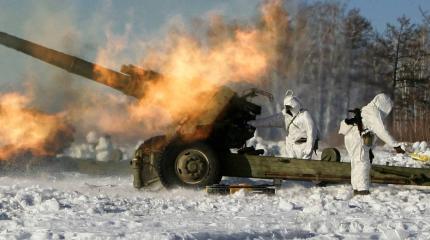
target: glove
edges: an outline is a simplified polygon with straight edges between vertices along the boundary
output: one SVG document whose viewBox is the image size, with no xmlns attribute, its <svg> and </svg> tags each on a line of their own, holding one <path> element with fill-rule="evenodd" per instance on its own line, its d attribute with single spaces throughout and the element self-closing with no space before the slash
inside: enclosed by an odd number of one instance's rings
<svg viewBox="0 0 430 240">
<path fill-rule="evenodd" d="M 394 148 L 396 152 L 396 153 L 403 154 L 406 152 L 399 146 L 396 147 L 394 147 Z"/>
<path fill-rule="evenodd" d="M 302 157 L 305 159 L 309 159 L 312 155 L 312 149 L 309 150 L 308 147 L 306 150 L 302 151 Z"/>
</svg>

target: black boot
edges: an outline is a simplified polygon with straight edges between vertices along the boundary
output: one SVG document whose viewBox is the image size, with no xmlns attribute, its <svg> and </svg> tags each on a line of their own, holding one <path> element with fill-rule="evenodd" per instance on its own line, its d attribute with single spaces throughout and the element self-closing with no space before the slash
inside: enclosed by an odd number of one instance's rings
<svg viewBox="0 0 430 240">
<path fill-rule="evenodd" d="M 353 190 L 353 194 L 354 196 L 359 195 L 369 195 L 370 193 L 370 191 L 368 190 L 360 190 L 362 191 L 357 190 Z"/>
</svg>

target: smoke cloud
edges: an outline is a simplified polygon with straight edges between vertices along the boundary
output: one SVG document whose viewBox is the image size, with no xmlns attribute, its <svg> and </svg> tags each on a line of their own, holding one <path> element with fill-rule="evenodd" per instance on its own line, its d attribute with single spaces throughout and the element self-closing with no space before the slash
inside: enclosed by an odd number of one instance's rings
<svg viewBox="0 0 430 240">
<path fill-rule="evenodd" d="M 186 117 L 197 118 L 204 109 L 204 102 L 223 85 L 235 86 L 239 84 L 264 85 L 268 75 L 275 66 L 279 58 L 277 49 L 282 46 L 284 30 L 288 22 L 288 16 L 282 5 L 282 1 L 269 1 L 261 5 L 257 18 L 246 21 L 231 21 L 220 14 L 212 11 L 193 21 L 191 25 L 174 16 L 159 33 L 150 38 L 137 34 L 142 29 L 136 29 L 131 22 L 124 25 L 119 32 L 111 18 L 112 14 L 112 5 L 108 1 L 101 10 L 84 21 L 76 18 L 76 11 L 73 7 L 59 10 L 40 5 L 35 7 L 24 28 L 25 35 L 28 40 L 89 60 L 116 70 L 123 64 L 133 63 L 143 68 L 157 71 L 163 74 L 163 79 L 147 86 L 145 98 L 137 100 L 126 96 L 114 90 L 70 74 L 64 71 L 32 59 L 26 60 L 26 65 L 22 66 L 24 87 L 22 93 L 30 99 L 24 106 L 42 110 L 56 116 L 61 113 L 61 121 L 71 123 L 76 129 L 76 138 L 81 139 L 91 130 L 111 135 L 113 140 L 122 143 L 134 143 L 138 140 L 162 133 L 171 126 L 181 121 Z M 133 13 L 128 18 L 133 19 Z M 34 22 L 39 23 L 36 28 Z"/>
</svg>

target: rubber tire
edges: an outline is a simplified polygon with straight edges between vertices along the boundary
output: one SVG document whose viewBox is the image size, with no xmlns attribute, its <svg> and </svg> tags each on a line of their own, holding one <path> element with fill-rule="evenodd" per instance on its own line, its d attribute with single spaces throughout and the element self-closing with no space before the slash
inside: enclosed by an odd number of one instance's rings
<svg viewBox="0 0 430 240">
<path fill-rule="evenodd" d="M 211 147 L 206 144 L 202 142 L 194 142 L 196 143 L 184 144 L 173 144 L 167 147 L 161 157 L 156 162 L 156 168 L 160 181 L 165 188 L 169 189 L 177 187 L 181 187 L 197 189 L 203 188 L 210 185 L 219 183 L 221 179 L 220 168 L 220 164 L 218 159 Z M 178 155 L 183 151 L 190 148 L 199 150 L 207 157 L 209 164 L 209 170 L 207 176 L 201 181 L 195 184 L 190 184 L 182 181 L 177 175 L 175 169 L 175 162 Z"/>
</svg>

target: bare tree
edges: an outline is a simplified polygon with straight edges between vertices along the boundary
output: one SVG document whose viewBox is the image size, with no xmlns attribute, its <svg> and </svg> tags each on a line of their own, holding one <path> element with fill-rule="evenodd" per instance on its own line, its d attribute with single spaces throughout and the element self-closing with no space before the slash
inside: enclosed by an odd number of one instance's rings
<svg viewBox="0 0 430 240">
<path fill-rule="evenodd" d="M 426 123 L 420 120 L 423 111 L 426 112 L 421 104 L 421 98 L 427 93 L 423 92 L 428 88 L 428 56 L 429 48 L 428 27 L 421 25 L 411 24 L 410 19 L 404 16 L 398 19 L 398 25 L 387 24 L 387 29 L 384 36 L 378 41 L 381 51 L 380 60 L 386 63 L 388 67 L 385 77 L 387 81 L 391 81 L 392 88 L 391 93 L 395 103 L 392 125 L 399 139 L 407 141 L 412 141 L 416 136 L 428 131 L 425 127 Z"/>
</svg>

